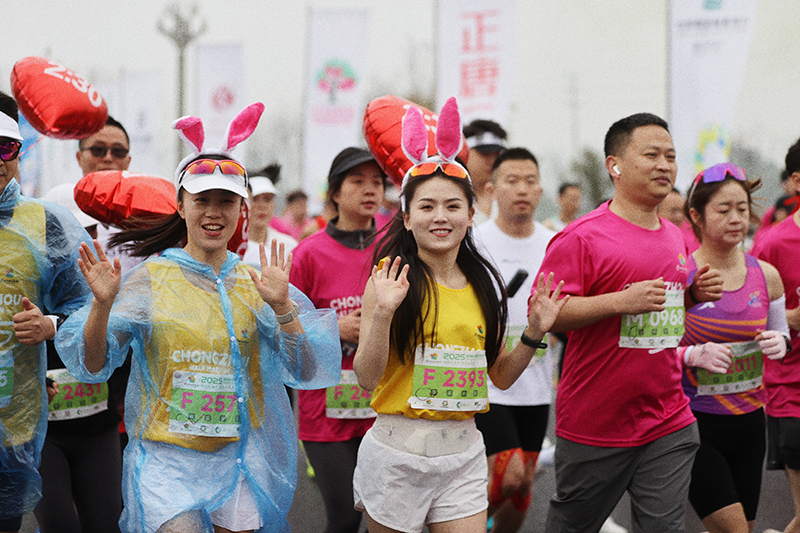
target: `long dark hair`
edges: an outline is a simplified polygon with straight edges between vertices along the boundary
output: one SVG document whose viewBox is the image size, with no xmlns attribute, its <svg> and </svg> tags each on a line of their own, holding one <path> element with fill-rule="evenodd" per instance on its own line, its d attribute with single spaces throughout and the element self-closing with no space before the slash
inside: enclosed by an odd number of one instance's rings
<svg viewBox="0 0 800 533">
<path fill-rule="evenodd" d="M 170 215 L 158 218 L 138 218 L 130 220 L 131 226 L 113 235 L 108 242 L 109 248 L 117 247 L 135 257 L 146 257 L 159 254 L 169 248 L 183 246 L 187 237 L 187 229 L 185 221 L 177 211 Z M 186 163 L 184 167 L 199 159 L 226 160 L 231 158 L 227 156 L 212 154 L 201 154 Z M 177 195 L 178 202 L 182 201 L 184 189 L 180 188 Z"/>
<path fill-rule="evenodd" d="M 187 229 L 185 221 L 177 211 L 173 214 L 165 217 L 152 219 L 140 219 L 132 220 L 133 226 L 110 236 L 108 243 L 109 248 L 119 247 L 123 251 L 134 257 L 146 257 L 159 254 L 168 248 L 181 246 L 185 241 L 187 234 Z M 179 200 L 182 195 L 183 189 L 178 192 Z"/>
<path fill-rule="evenodd" d="M 410 267 L 408 273 L 409 289 L 407 295 L 394 314 L 391 325 L 390 342 L 395 348 L 402 363 L 412 360 L 415 347 L 424 341 L 424 323 L 432 311 L 438 317 L 438 294 L 432 270 L 419 256 L 416 240 L 411 232 L 405 229 L 402 212 L 397 212 L 387 233 L 377 245 L 374 257 L 375 264 L 385 257 L 393 258 L 397 256 L 401 257 L 401 266 L 407 263 Z M 485 351 L 489 368 L 495 362 L 503 343 L 508 315 L 507 298 L 501 276 L 491 263 L 478 252 L 472 236 L 472 228 L 468 228 L 466 235 L 460 244 L 456 262 L 475 292 L 486 322 Z M 474 198 L 471 184 L 466 179 L 450 177 L 439 171 L 431 175 L 409 180 L 403 192 L 406 207 L 410 205 L 416 190 L 421 184 L 435 177 L 448 179 L 461 187 L 468 201 L 468 208 L 472 207 Z M 436 320 L 434 320 L 433 339 L 436 338 Z M 498 299 L 498 287 L 502 295 Z"/>
</svg>

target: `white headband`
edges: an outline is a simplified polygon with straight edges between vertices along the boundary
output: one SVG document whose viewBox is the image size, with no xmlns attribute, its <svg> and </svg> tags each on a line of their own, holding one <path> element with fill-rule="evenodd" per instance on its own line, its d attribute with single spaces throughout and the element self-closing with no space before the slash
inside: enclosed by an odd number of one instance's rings
<svg viewBox="0 0 800 533">
<path fill-rule="evenodd" d="M 18 124 L 14 119 L 4 113 L 0 112 L 0 137 L 7 137 L 15 140 L 22 141 L 23 137 L 21 136 Z"/>
</svg>

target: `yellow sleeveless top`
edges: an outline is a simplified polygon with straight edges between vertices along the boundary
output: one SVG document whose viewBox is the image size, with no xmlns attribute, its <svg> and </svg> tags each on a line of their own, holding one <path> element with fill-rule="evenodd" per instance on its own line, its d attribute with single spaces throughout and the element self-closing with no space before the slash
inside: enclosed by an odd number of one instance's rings
<svg viewBox="0 0 800 533">
<path fill-rule="evenodd" d="M 485 319 L 475 292 L 471 285 L 463 289 L 451 289 L 437 284 L 438 296 L 438 314 L 436 310 L 436 306 L 432 306 L 431 311 L 424 324 L 424 342 L 428 346 L 439 344 L 460 346 L 474 350 L 485 350 Z M 441 411 L 425 409 L 414 409 L 407 403 L 411 396 L 414 370 L 414 354 L 406 354 L 406 364 L 401 363 L 395 348 L 391 346 L 386 368 L 379 383 L 373 392 L 371 406 L 377 413 L 390 414 L 401 414 L 410 418 L 422 418 L 434 420 L 462 420 L 470 418 L 478 411 Z M 437 321 L 436 338 L 432 338 L 434 320 Z"/>
</svg>

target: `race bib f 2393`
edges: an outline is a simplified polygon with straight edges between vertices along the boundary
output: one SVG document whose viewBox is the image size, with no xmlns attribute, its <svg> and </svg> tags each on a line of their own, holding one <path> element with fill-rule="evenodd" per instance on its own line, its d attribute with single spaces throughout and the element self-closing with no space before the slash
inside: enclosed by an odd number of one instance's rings
<svg viewBox="0 0 800 533">
<path fill-rule="evenodd" d="M 408 402 L 412 408 L 448 411 L 481 411 L 488 406 L 487 364 L 484 350 L 471 350 L 458 346 L 440 345 L 433 347 L 416 347 L 412 392 Z"/>
</svg>

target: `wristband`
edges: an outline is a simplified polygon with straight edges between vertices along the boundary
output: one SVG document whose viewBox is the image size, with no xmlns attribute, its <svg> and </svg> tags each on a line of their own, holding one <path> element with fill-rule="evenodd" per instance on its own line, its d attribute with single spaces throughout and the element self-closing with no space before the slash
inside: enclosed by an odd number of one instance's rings
<svg viewBox="0 0 800 533">
<path fill-rule="evenodd" d="M 299 312 L 299 307 L 296 302 L 292 301 L 293 306 L 290 312 L 282 315 L 276 315 L 276 319 L 277 323 L 282 325 L 287 324 L 293 321 L 298 316 Z"/>
<path fill-rule="evenodd" d="M 549 346 L 547 343 L 540 341 L 536 341 L 527 336 L 523 331 L 519 340 L 525 345 L 535 349 L 545 349 Z"/>
<path fill-rule="evenodd" d="M 687 367 L 691 366 L 689 362 L 691 352 L 692 352 L 695 347 L 694 345 L 686 347 L 686 348 L 684 352 L 684 356 L 683 359 L 684 363 Z"/>
</svg>

